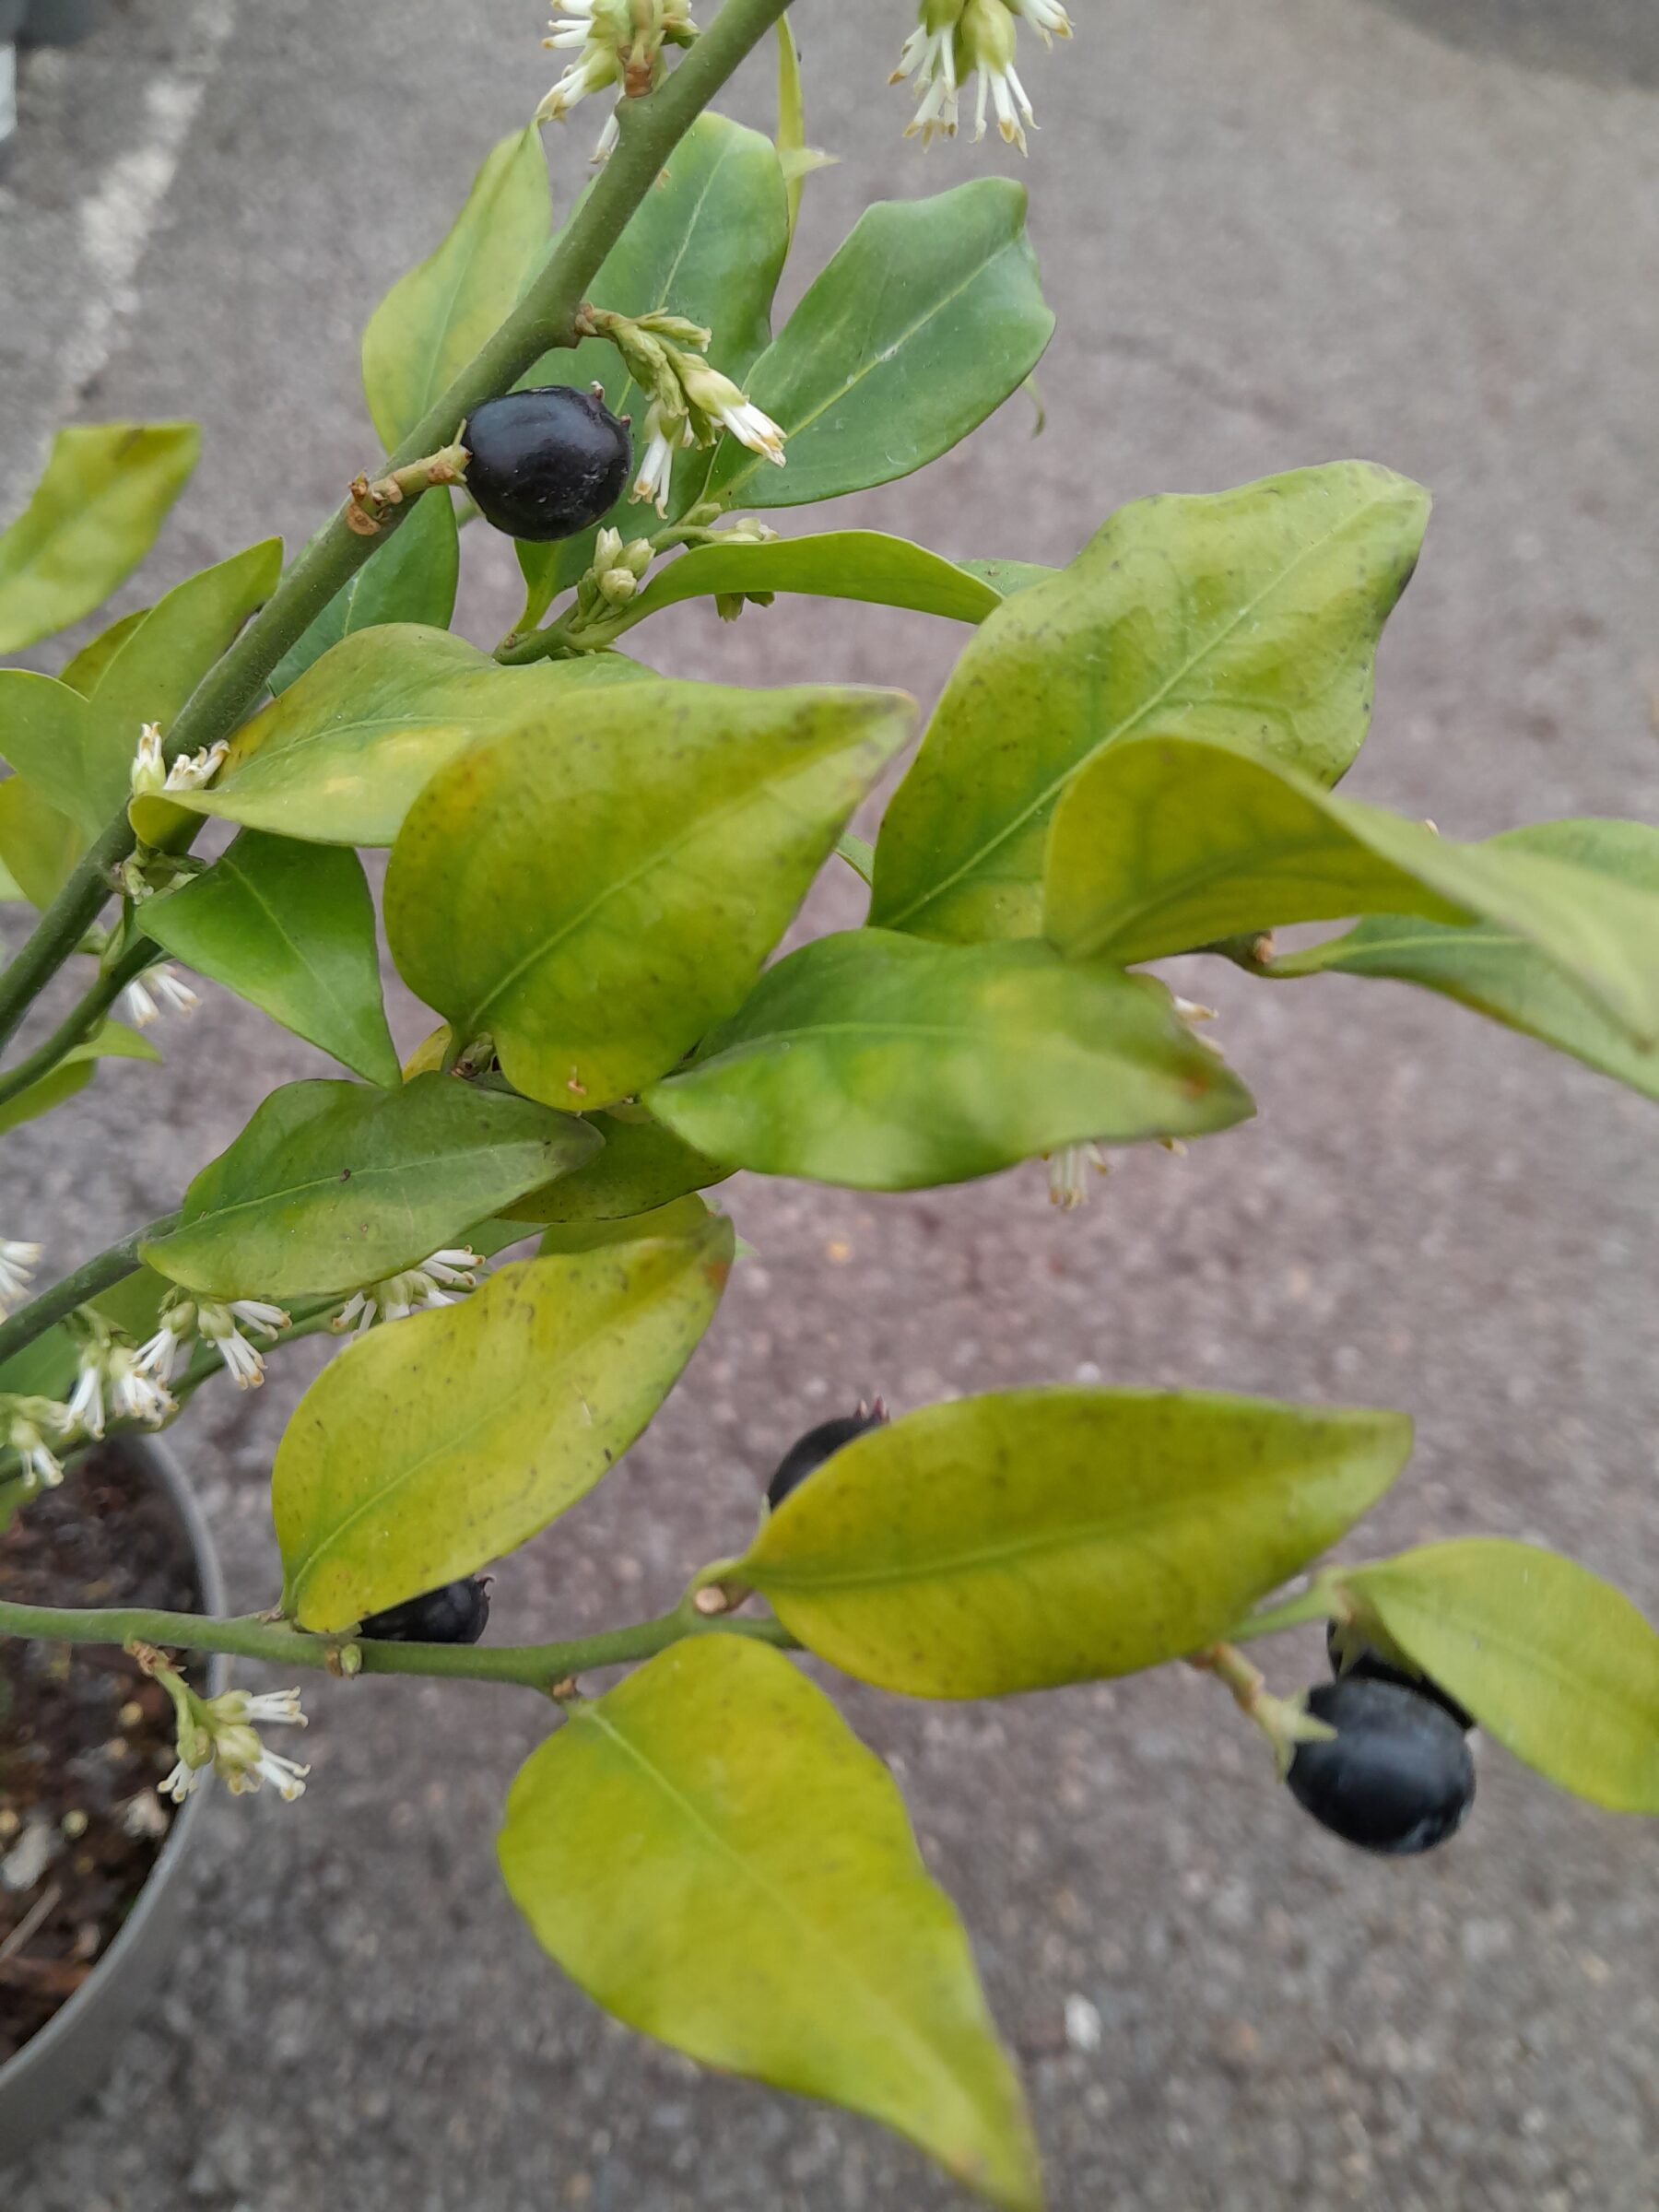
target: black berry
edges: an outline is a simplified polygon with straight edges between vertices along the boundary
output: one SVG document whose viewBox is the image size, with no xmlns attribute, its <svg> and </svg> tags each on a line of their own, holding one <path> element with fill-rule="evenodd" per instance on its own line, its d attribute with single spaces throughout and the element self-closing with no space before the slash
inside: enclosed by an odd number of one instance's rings
<svg viewBox="0 0 1659 2212">
<path fill-rule="evenodd" d="M 1474 1764 L 1461 1728 L 1444 1708 L 1412 1687 L 1350 1676 L 1312 1688 L 1306 1700 L 1310 1713 L 1338 1730 L 1334 1739 L 1298 1745 L 1288 1777 L 1291 1792 L 1312 1817 L 1347 1841 L 1385 1855 L 1411 1855 L 1427 1851 L 1453 1834 L 1470 1809 L 1475 1792 Z"/>
<path fill-rule="evenodd" d="M 769 1506 L 775 1510 L 786 1497 L 838 1451 L 868 1430 L 886 1423 L 888 1417 L 885 1407 L 878 1399 L 872 1409 L 862 1406 L 853 1414 L 827 1420 L 802 1435 L 783 1456 L 770 1481 L 766 1494 Z"/>
<path fill-rule="evenodd" d="M 1476 1725 L 1475 1717 L 1447 1691 L 1427 1676 L 1414 1674 L 1388 1661 L 1366 1643 L 1354 1644 L 1349 1632 L 1347 1655 L 1343 1651 L 1344 1633 L 1334 1621 L 1327 1627 L 1327 1655 L 1334 1677 L 1388 1682 L 1413 1690 L 1441 1705 L 1465 1733 Z"/>
<path fill-rule="evenodd" d="M 482 1636 L 490 1610 L 488 1579 L 474 1577 L 460 1580 L 365 1618 L 358 1632 L 362 1639 L 412 1642 L 474 1643 Z"/>
<path fill-rule="evenodd" d="M 513 393 L 484 402 L 467 420 L 461 436 L 470 456 L 465 470 L 466 489 L 489 524 L 517 539 L 542 542 L 569 538 L 601 520 L 621 495 L 631 463 L 631 442 L 627 424 L 611 414 L 596 393 L 557 385 Z"/>
</svg>

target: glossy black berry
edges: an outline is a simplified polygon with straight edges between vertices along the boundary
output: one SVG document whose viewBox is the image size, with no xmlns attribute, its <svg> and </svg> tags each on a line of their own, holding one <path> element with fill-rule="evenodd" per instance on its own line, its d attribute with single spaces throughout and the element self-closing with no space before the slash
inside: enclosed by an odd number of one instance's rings
<svg viewBox="0 0 1659 2212">
<path fill-rule="evenodd" d="M 1349 1676 L 1310 1690 L 1308 1712 L 1338 1730 L 1334 1739 L 1298 1745 L 1288 1779 L 1292 1793 L 1315 1819 L 1348 1842 L 1385 1855 L 1411 1855 L 1427 1851 L 1450 1837 L 1462 1823 L 1475 1798 L 1474 1765 L 1463 1732 L 1445 1708 L 1410 1687 Z"/>
<path fill-rule="evenodd" d="M 612 415 L 597 394 L 570 387 L 554 386 L 512 393 L 484 402 L 468 419 L 461 436 L 470 456 L 465 468 L 465 488 L 488 523 L 517 539 L 542 542 L 569 538 L 596 523 L 610 510 L 623 490 L 631 463 L 631 441 L 627 424 Z"/>
<path fill-rule="evenodd" d="M 365 1618 L 358 1633 L 363 1639 L 413 1642 L 474 1643 L 482 1636 L 490 1610 L 488 1579 L 474 1577 L 460 1580 Z"/>
<path fill-rule="evenodd" d="M 1427 1676 L 1417 1675 L 1387 1660 L 1364 1642 L 1352 1647 L 1345 1661 L 1340 1647 L 1345 1634 L 1334 1621 L 1327 1629 L 1327 1655 L 1334 1677 L 1389 1682 L 1413 1690 L 1441 1705 L 1465 1733 L 1476 1725 L 1475 1718 L 1447 1691 Z"/>
<path fill-rule="evenodd" d="M 827 1420 L 803 1434 L 784 1454 L 767 1487 L 768 1506 L 775 1510 L 786 1497 L 830 1457 L 860 1434 L 885 1423 L 888 1416 L 878 1399 L 872 1409 L 862 1406 L 853 1414 Z"/>
</svg>

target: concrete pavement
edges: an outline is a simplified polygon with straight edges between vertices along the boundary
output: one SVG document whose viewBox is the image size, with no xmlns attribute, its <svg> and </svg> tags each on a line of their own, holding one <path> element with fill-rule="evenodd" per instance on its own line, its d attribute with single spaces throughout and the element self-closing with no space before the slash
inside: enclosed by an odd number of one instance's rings
<svg viewBox="0 0 1659 2212">
<path fill-rule="evenodd" d="M 953 552 L 1064 559 L 1121 500 L 1359 452 L 1419 476 L 1440 497 L 1428 555 L 1385 646 L 1376 731 L 1354 787 L 1472 836 L 1543 815 L 1659 813 L 1653 581 L 1659 571 L 1659 75 L 1645 1 L 1083 0 L 1075 44 L 1031 65 L 1033 226 L 1062 326 L 1041 375 L 1049 428 L 1034 443 L 1021 405 L 921 480 L 841 507 Z M 875 1388 L 897 1403 L 1050 1377 L 1194 1383 L 1409 1407 L 1419 1454 L 1367 1547 L 1485 1527 L 1571 1548 L 1659 1613 L 1652 1110 L 1575 1065 L 1403 988 L 1335 981 L 1282 991 L 1197 970 L 1262 1117 L 1183 1160 L 1134 1157 L 1082 1218 L 1051 1218 L 1035 1171 L 956 1193 L 882 1200 L 742 1179 L 728 1196 L 759 1257 L 736 1271 L 724 1316 L 661 1420 L 597 1496 L 501 1571 L 501 1635 L 573 1633 L 665 1602 L 691 1565 L 742 1536 L 763 1470 L 810 1419 Z M 1659 2190 L 1659 1843 L 1646 1829 L 1560 1800 L 1487 1747 L 1473 1823 L 1441 1857 L 1402 1868 L 1347 1854 L 1298 1815 L 1209 1686 L 1171 1677 L 994 1707 L 911 1709 L 855 1692 L 846 1710 L 902 1777 L 931 1862 L 963 1903 L 998 2016 L 1022 2053 L 1059 2212 L 1650 2212 Z M 940 2212 L 952 2196 L 910 2152 L 860 2124 L 699 2074 L 606 2023 L 529 1947 L 495 1877 L 491 1839 L 504 1785 L 542 1724 L 533 1700 L 397 1683 L 319 1695 L 304 1803 L 218 1807 L 181 1965 L 102 2101 L 8 2183 L 15 2212 L 300 2212 L 324 2201 L 412 2211 Z M 19 159 L 0 205 L 0 512 L 19 499 L 58 416 L 201 415 L 204 465 L 156 555 L 161 582 L 275 526 L 296 543 L 369 453 L 355 335 L 387 281 L 433 244 L 488 140 L 519 122 L 546 80 L 535 7 L 422 0 L 132 0 L 88 47 L 34 63 Z M 276 1082 L 316 1063 L 251 1012 L 216 997 L 157 1075 L 105 1076 L 51 1131 L 9 1139 L 7 1182 L 64 1263 L 160 1207 Z M 974 171 L 966 146 L 922 158 L 883 79 L 903 25 L 899 0 L 802 0 L 813 137 L 842 160 L 810 184 L 790 296 L 872 195 L 926 191 Z M 689 607 L 652 627 L 657 665 L 690 674 L 898 680 L 931 696 L 960 639 L 916 618 L 781 605 L 728 630 Z M 275 1589 L 264 1476 L 303 1364 L 297 1356 L 257 1400 L 217 1399 L 182 1432 L 245 1606 Z M 465 623 L 484 642 L 512 618 L 511 553 L 467 533 Z M 1100 2048 L 1068 2050 L 1061 2019 L 1074 1994 L 1100 2011 Z M 591 136 L 584 116 L 556 172 L 565 205 Z M 1277 1662 L 1285 1688 L 1318 1665 L 1312 1643 Z M 770 88 L 758 69 L 735 105 L 760 120 Z M 816 918 L 855 917 L 838 884 Z"/>
</svg>

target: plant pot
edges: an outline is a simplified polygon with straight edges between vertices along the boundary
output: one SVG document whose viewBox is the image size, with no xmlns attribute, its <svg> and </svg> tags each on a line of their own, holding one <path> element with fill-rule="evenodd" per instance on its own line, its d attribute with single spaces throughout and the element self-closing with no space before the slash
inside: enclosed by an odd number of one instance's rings
<svg viewBox="0 0 1659 2212">
<path fill-rule="evenodd" d="M 21 34 L 26 43 L 67 45 L 81 41 L 97 28 L 101 13 L 101 0 L 27 0 Z"/>
<path fill-rule="evenodd" d="M 171 1828 L 124 1921 L 78 1989 L 0 2070 L 0 2166 L 17 2158 L 54 2127 L 109 2077 L 133 2017 L 153 1999 L 189 1900 L 187 1863 L 208 1793 L 192 1794 L 172 1817 Z M 225 1609 L 222 1576 L 206 1526 L 170 1449 L 154 1439 L 124 1434 L 118 1441 L 122 1453 L 147 1474 L 171 1512 L 207 1612 L 220 1614 Z M 205 1687 L 210 1695 L 225 1688 L 227 1662 L 215 1656 L 206 1669 Z"/>
</svg>

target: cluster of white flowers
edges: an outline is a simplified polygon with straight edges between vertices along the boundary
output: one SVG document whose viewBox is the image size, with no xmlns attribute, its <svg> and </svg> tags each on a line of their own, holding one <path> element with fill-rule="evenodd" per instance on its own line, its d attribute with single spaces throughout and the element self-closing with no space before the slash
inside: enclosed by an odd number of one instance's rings
<svg viewBox="0 0 1659 2212">
<path fill-rule="evenodd" d="M 269 1751 L 262 1743 L 256 1725 L 308 1725 L 298 1689 L 256 1694 L 236 1689 L 206 1700 L 196 1697 L 169 1667 L 158 1666 L 152 1670 L 172 1697 L 178 1715 L 177 1762 L 160 1786 L 161 1793 L 181 1803 L 198 1788 L 209 1771 L 218 1774 L 234 1795 L 255 1791 L 268 1781 L 286 1802 L 302 1795 L 310 1767 Z"/>
<path fill-rule="evenodd" d="M 649 500 L 665 516 L 676 452 L 695 445 L 707 447 L 726 432 L 778 466 L 785 465 L 784 432 L 729 379 L 701 357 L 712 334 L 686 318 L 661 311 L 634 318 L 596 309 L 588 312 L 588 328 L 616 345 L 633 381 L 650 399 L 644 425 L 645 453 L 630 495 L 634 500 Z"/>
<path fill-rule="evenodd" d="M 66 1409 L 71 1422 L 84 1437 L 102 1438 L 109 1419 L 135 1421 L 158 1429 L 178 1407 L 167 1387 L 139 1366 L 139 1354 L 105 1326 L 90 1320 L 83 1322 L 79 1371 Z"/>
<path fill-rule="evenodd" d="M 548 50 L 579 50 L 536 111 L 536 122 L 560 121 L 586 97 L 618 84 L 621 88 L 618 98 L 638 97 L 654 88 L 665 74 L 665 46 L 688 46 L 699 33 L 690 18 L 690 0 L 557 0 L 563 22 L 556 16 L 544 44 Z M 593 159 L 602 162 L 615 147 L 618 134 L 618 113 L 613 109 Z"/>
<path fill-rule="evenodd" d="M 1046 46 L 1071 35 L 1071 23 L 1061 0 L 922 0 L 918 24 L 908 39 L 890 83 L 910 79 L 916 108 L 905 135 L 920 135 L 925 147 L 936 135 L 953 137 L 959 129 L 959 103 L 971 78 L 977 80 L 973 137 L 977 142 L 985 136 L 989 111 L 994 107 L 1001 137 L 1027 152 L 1025 124 L 1035 125 L 1033 111 L 1017 70 L 1018 18 L 1025 18 Z"/>
<path fill-rule="evenodd" d="M 289 1314 L 271 1302 L 250 1299 L 213 1300 L 175 1292 L 163 1303 L 156 1333 L 136 1351 L 135 1369 L 165 1389 L 188 1363 L 191 1344 L 198 1337 L 213 1345 L 240 1389 L 259 1387 L 265 1377 L 264 1355 L 244 1329 L 272 1341 L 289 1323 Z"/>
<path fill-rule="evenodd" d="M 399 1320 L 416 1312 L 455 1303 L 454 1293 L 475 1289 L 483 1260 L 465 1247 L 441 1250 L 418 1265 L 365 1287 L 353 1295 L 329 1323 L 335 1334 L 353 1329 L 359 1335 L 377 1323 Z"/>
</svg>

